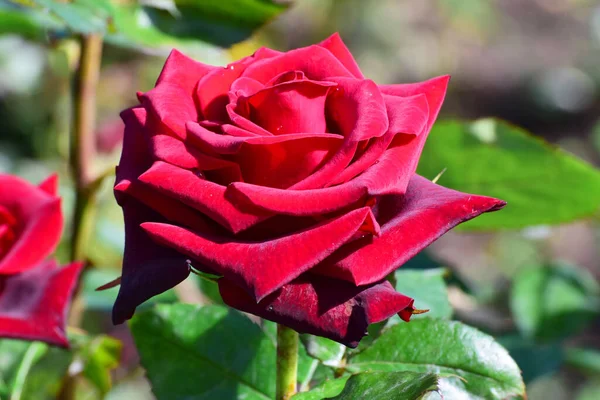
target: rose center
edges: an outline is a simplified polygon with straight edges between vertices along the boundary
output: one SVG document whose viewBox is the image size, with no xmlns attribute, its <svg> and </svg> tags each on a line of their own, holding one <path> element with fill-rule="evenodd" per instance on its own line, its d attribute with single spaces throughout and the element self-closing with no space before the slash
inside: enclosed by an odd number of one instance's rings
<svg viewBox="0 0 600 400">
<path fill-rule="evenodd" d="M 12 214 L 4 207 L 0 205 L 0 259 L 7 253 L 13 244 L 16 240 L 16 220 Z"/>
</svg>

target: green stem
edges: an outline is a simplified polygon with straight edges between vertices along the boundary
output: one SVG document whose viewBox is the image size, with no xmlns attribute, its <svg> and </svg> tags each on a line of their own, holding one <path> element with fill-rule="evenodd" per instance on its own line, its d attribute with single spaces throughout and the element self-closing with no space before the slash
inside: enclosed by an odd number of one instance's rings
<svg viewBox="0 0 600 400">
<path fill-rule="evenodd" d="M 277 329 L 277 369 L 276 392 L 276 400 L 289 400 L 297 391 L 297 376 L 298 354 L 298 348 L 299 338 L 298 333 L 290 328 L 278 324 Z"/>
<path fill-rule="evenodd" d="M 27 349 L 17 369 L 15 376 L 11 394 L 10 396 L 10 400 L 21 400 L 27 376 L 28 376 L 29 372 L 33 366 L 44 354 L 47 351 L 48 347 L 45 343 L 37 342 L 32 342 Z"/>
<path fill-rule="evenodd" d="M 73 219 L 71 260 L 84 260 L 86 255 L 86 248 L 93 231 L 93 215 L 95 207 L 95 188 L 91 187 L 94 180 L 92 173 L 92 162 L 95 155 L 95 139 L 94 135 L 96 111 L 96 91 L 99 77 L 102 51 L 102 36 L 98 34 L 90 34 L 81 37 L 81 51 L 78 69 L 76 73 L 71 144 L 71 165 L 75 186 L 75 210 Z"/>
</svg>

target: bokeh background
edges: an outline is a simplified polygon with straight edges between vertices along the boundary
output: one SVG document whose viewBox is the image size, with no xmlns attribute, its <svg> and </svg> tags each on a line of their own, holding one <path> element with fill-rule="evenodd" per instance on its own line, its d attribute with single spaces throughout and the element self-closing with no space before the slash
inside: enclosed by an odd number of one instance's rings
<svg viewBox="0 0 600 400">
<path fill-rule="evenodd" d="M 282 51 L 311 44 L 339 31 L 367 77 L 381 84 L 419 81 L 443 74 L 453 75 L 441 118 L 497 117 L 517 125 L 596 165 L 600 164 L 600 1 L 587 0 L 296 0 L 291 7 L 248 39 L 228 49 L 183 43 L 184 51 L 204 62 L 224 65 L 265 45 Z M 488 233 L 449 233 L 409 263 L 414 268 L 448 267 L 455 317 L 496 336 L 510 351 L 523 370 L 530 399 L 600 399 L 600 293 L 597 282 L 600 277 L 599 218 L 593 217 L 568 224 Z M 0 170 L 37 182 L 55 170 L 60 174 L 64 210 L 70 212 L 74 196 L 67 165 L 72 65 L 78 49 L 74 41 L 49 36 L 41 38 L 25 30 L 16 34 L 6 21 L 0 18 Z M 90 248 L 90 261 L 96 267 L 87 272 L 82 283 L 86 304 L 83 327 L 90 332 L 105 332 L 124 341 L 121 365 L 111 373 L 115 384 L 105 399 L 152 399 L 126 326 L 112 327 L 109 316 L 116 289 L 98 293 L 92 289 L 119 276 L 124 237 L 120 210 L 112 198 L 111 181 L 101 191 L 96 229 Z M 152 89 L 170 46 L 141 50 L 105 42 L 97 104 L 96 144 L 100 153 L 93 166 L 97 172 L 112 168 L 118 161 L 123 128 L 118 112 L 136 103 L 136 92 Z M 521 316 L 534 308 L 541 328 L 527 336 Z M 198 280 L 207 301 L 219 301 L 212 286 Z M 80 384 L 81 399 L 99 398 L 92 385 Z M 69 244 L 67 231 L 58 256 L 67 261 Z M 178 296 L 170 290 L 152 301 L 174 301 Z M 560 182 L 571 190 L 585 192 L 587 188 Z M 11 3 L 2 0 L 0 10 L 13 10 Z"/>
</svg>

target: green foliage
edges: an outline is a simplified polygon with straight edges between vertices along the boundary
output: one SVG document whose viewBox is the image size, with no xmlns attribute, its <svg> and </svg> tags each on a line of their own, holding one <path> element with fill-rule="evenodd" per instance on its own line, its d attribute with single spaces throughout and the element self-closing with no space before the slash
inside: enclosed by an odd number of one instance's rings
<svg viewBox="0 0 600 400">
<path fill-rule="evenodd" d="M 481 194 L 507 200 L 508 206 L 500 212 L 487 214 L 461 225 L 461 229 L 488 229 L 521 228 L 533 225 L 563 223 L 590 216 L 597 212 L 600 204 L 600 173 L 590 165 L 563 151 L 550 145 L 518 128 L 498 120 L 487 119 L 474 122 L 440 121 L 433 128 L 422 155 L 418 172 L 428 178 L 433 178 L 442 170 L 447 169 L 438 181 L 440 185 L 468 193 Z"/>
<path fill-rule="evenodd" d="M 141 49 L 169 49 L 173 47 L 192 47 L 206 45 L 226 47 L 245 39 L 256 29 L 286 9 L 286 4 L 269 0 L 171 0 L 156 2 L 121 2 L 106 0 L 75 0 L 68 2 L 53 0 L 32 0 L 28 2 L 14 2 L 20 4 L 21 8 L 11 7 L 6 2 L 4 7 L 0 9 L 1 32 L 6 33 L 12 32 L 23 34 L 30 38 L 61 37 L 69 33 L 88 34 L 97 32 L 104 34 L 107 42 L 117 45 Z"/>
<path fill-rule="evenodd" d="M 324 365 L 332 367 L 338 367 L 345 353 L 346 347 L 334 341 L 321 337 L 305 334 L 300 336 L 308 354 L 322 362 Z"/>
<path fill-rule="evenodd" d="M 513 283 L 510 302 L 513 316 L 518 327 L 524 336 L 542 340 L 550 340 L 562 338 L 579 331 L 600 314 L 600 289 L 592 276 L 584 270 L 566 265 L 551 265 L 549 266 L 538 266 L 525 269 L 518 273 Z"/>
<path fill-rule="evenodd" d="M 444 377 L 440 381 L 440 392 L 452 398 L 479 398 L 502 399 L 512 397 L 523 397 L 525 388 L 518 366 L 503 347 L 490 336 L 459 322 L 425 318 L 412 321 L 408 323 L 398 324 L 384 331 L 372 346 L 349 359 L 346 368 L 350 372 L 373 371 L 406 371 L 436 373 Z"/>
<path fill-rule="evenodd" d="M 450 319 L 452 315 L 452 308 L 448 300 L 447 287 L 444 278 L 448 274 L 448 270 L 444 268 L 440 268 L 424 270 L 414 270 L 402 268 L 394 272 L 395 287 L 397 291 L 415 299 L 415 307 L 419 309 L 425 309 L 429 310 L 426 314 L 416 315 L 412 318 L 435 318 Z"/>
<path fill-rule="evenodd" d="M 275 393 L 276 344 L 274 340 L 273 323 L 266 323 L 263 329 L 238 312 L 218 305 L 204 307 L 182 304 L 159 305 L 147 312 L 138 314 L 132 321 L 131 327 L 142 362 L 158 399 L 211 399 L 215 398 L 232 399 L 272 399 Z M 298 380 L 303 381 L 309 372 L 310 359 L 301 350 Z M 190 371 L 198 371 L 191 380 Z"/>
<path fill-rule="evenodd" d="M 83 366 L 82 371 L 82 375 L 87 378 L 98 390 L 103 397 L 112 387 L 111 369 L 112 370 L 118 367 L 121 354 L 122 345 L 120 341 L 105 335 L 100 335 L 93 337 L 85 335 L 71 335 L 71 340 L 78 348 L 75 358 L 75 362 L 79 363 Z"/>
<path fill-rule="evenodd" d="M 339 400 L 367 399 L 376 400 L 412 400 L 421 399 L 428 392 L 437 390 L 437 375 L 430 373 L 400 372 L 366 372 L 330 381 L 328 381 L 324 386 L 309 392 L 293 396 L 292 400 L 320 400 L 328 398 Z"/>
</svg>

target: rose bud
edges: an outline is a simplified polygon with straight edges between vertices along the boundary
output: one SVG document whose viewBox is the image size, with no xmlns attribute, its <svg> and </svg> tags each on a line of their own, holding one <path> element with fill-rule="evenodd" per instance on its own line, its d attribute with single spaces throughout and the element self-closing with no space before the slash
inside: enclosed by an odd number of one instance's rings
<svg viewBox="0 0 600 400">
<path fill-rule="evenodd" d="M 57 178 L 54 174 L 38 186 L 33 185 L 15 176 L 0 173 L 0 337 L 42 341 L 64 347 L 69 346 L 65 332 L 66 315 L 70 300 L 82 267 L 82 263 L 73 263 L 63 268 L 59 268 L 54 260 L 45 260 L 55 249 L 61 236 L 63 221 L 60 205 L 60 199 L 57 195 Z"/>
<path fill-rule="evenodd" d="M 337 33 L 320 44 L 285 52 L 264 48 L 224 68 L 199 63 L 174 50 L 167 60 L 154 89 L 139 95 L 140 104 L 121 113 L 125 124 L 124 143 L 114 193 L 125 214 L 126 240 L 120 291 L 113 310 L 113 322 L 121 323 L 132 316 L 138 304 L 178 284 L 189 275 L 189 258 L 196 269 L 223 276 L 218 281 L 222 297 L 228 305 L 306 333 L 327 337 L 349 346 L 356 346 L 365 333 L 368 325 L 398 314 L 407 321 L 413 313 L 413 300 L 395 291 L 385 277 L 458 223 L 505 206 L 503 200 L 451 191 L 415 174 L 422 147 L 443 103 L 449 77 L 444 76 L 413 84 L 379 85 L 365 77 Z"/>
</svg>

